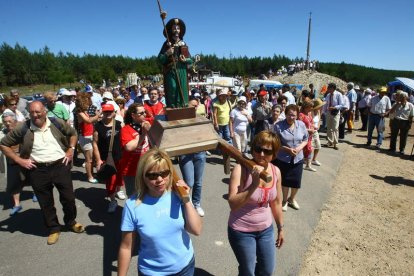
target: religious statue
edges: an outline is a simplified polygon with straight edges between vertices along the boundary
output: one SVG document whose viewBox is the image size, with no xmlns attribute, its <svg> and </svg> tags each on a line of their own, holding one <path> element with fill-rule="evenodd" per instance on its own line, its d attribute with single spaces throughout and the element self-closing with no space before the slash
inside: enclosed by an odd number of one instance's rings
<svg viewBox="0 0 414 276">
<path fill-rule="evenodd" d="M 174 18 L 169 20 L 165 26 L 164 33 L 166 40 L 163 45 L 158 56 L 158 60 L 163 66 L 164 86 L 166 97 L 166 107 L 173 108 L 186 107 L 188 104 L 189 91 L 188 93 L 188 80 L 187 69 L 193 62 L 189 53 L 188 47 L 182 39 L 185 35 L 186 27 L 183 21 L 177 18 Z"/>
</svg>

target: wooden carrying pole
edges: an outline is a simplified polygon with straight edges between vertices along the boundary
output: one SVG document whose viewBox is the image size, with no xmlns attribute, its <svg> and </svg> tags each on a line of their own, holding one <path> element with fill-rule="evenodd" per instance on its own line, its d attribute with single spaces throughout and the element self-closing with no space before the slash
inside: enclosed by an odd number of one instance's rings
<svg viewBox="0 0 414 276">
<path fill-rule="evenodd" d="M 179 195 L 179 196 L 184 204 L 190 200 L 189 193 L 184 187 L 176 185 L 180 178 L 177 173 L 175 169 L 173 168 L 172 174 L 173 180 L 173 188 Z"/>
<path fill-rule="evenodd" d="M 224 140 L 220 138 L 219 141 L 218 145 L 219 149 L 224 153 L 222 154 L 226 154 L 232 157 L 239 163 L 246 168 L 251 171 L 256 164 L 254 161 L 247 159 L 241 155 L 241 154 L 236 148 L 231 145 L 230 145 Z M 268 183 L 268 182 L 272 181 L 272 176 L 269 174 L 264 170 L 260 173 L 260 178 L 266 182 Z"/>
</svg>

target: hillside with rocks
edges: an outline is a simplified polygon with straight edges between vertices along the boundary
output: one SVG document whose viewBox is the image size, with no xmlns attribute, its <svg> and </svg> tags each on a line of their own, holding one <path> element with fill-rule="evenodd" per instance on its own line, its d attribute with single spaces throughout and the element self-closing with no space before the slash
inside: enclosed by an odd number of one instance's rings
<svg viewBox="0 0 414 276">
<path fill-rule="evenodd" d="M 310 83 L 314 83 L 314 88 L 319 92 L 323 86 L 328 84 L 332 82 L 336 84 L 339 89 L 346 90 L 346 82 L 336 77 L 321 73 L 317 72 L 308 71 L 304 70 L 306 71 L 301 71 L 297 73 L 293 74 L 293 76 L 289 76 L 286 74 L 279 76 L 272 77 L 272 79 L 280 82 L 284 84 L 286 83 L 291 84 L 304 84 L 304 89 L 308 89 Z"/>
</svg>

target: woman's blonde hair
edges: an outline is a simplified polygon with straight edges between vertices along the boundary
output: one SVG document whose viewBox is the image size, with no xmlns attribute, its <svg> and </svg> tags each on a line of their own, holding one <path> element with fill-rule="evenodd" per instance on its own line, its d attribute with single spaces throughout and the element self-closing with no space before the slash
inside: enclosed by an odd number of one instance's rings
<svg viewBox="0 0 414 276">
<path fill-rule="evenodd" d="M 162 150 L 157 148 L 153 148 L 147 152 L 141 157 L 137 167 L 137 170 L 135 178 L 135 186 L 137 193 L 137 204 L 140 204 L 145 195 L 148 193 L 148 188 L 145 182 L 145 175 L 150 169 L 154 167 L 167 168 L 171 173 L 169 177 L 169 181 L 168 181 L 166 189 L 167 191 L 171 190 L 173 178 L 172 176 L 174 168 L 170 159 L 166 152 Z"/>
</svg>

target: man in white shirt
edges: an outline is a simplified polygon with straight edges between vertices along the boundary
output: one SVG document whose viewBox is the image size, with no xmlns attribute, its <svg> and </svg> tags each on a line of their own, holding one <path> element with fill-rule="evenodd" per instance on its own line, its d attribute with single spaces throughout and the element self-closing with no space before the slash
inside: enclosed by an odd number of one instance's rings
<svg viewBox="0 0 414 276">
<path fill-rule="evenodd" d="M 338 144 L 339 133 L 340 111 L 343 107 L 343 98 L 341 93 L 336 90 L 336 83 L 329 83 L 328 85 L 327 92 L 325 97 L 326 105 L 324 105 L 324 112 L 326 115 L 327 134 L 327 138 L 328 142 L 326 146 L 329 147 L 333 146 L 334 150 L 338 150 L 337 144 Z"/>
<path fill-rule="evenodd" d="M 39 101 L 35 101 L 29 104 L 29 108 L 30 120 L 26 123 L 18 124 L 14 130 L 10 132 L 1 140 L 0 148 L 6 156 L 12 160 L 21 167 L 25 174 L 37 197 L 43 215 L 43 219 L 49 232 L 47 244 L 51 245 L 57 242 L 61 231 L 61 226 L 57 217 L 53 193 L 54 186 L 59 191 L 59 199 L 63 207 L 64 218 L 63 218 L 65 225 L 75 233 L 82 233 L 86 228 L 76 221 L 77 213 L 71 173 L 71 164 L 77 140 L 77 136 L 76 131 L 63 121 L 57 118 L 48 119 L 46 107 Z M 20 143 L 20 155 L 16 154 L 12 147 Z"/>
<path fill-rule="evenodd" d="M 391 135 L 389 151 L 394 152 L 396 151 L 396 145 L 398 134 L 400 135 L 399 152 L 403 156 L 405 148 L 409 131 L 411 127 L 414 115 L 414 106 L 408 100 L 408 93 L 403 91 L 397 90 L 396 95 L 396 102 L 393 106 L 390 111 L 390 118 L 393 114 L 394 119 L 390 126 L 391 128 Z"/>
<path fill-rule="evenodd" d="M 384 120 L 384 117 L 391 108 L 391 102 L 388 96 L 386 96 L 387 92 L 387 87 L 380 87 L 378 95 L 374 96 L 368 104 L 369 110 L 368 136 L 366 145 L 370 147 L 372 140 L 372 135 L 374 128 L 377 128 L 378 135 L 377 138 L 377 142 L 376 146 L 378 150 L 381 147 L 384 135 L 382 130 L 378 128 L 382 120 Z"/>
</svg>

